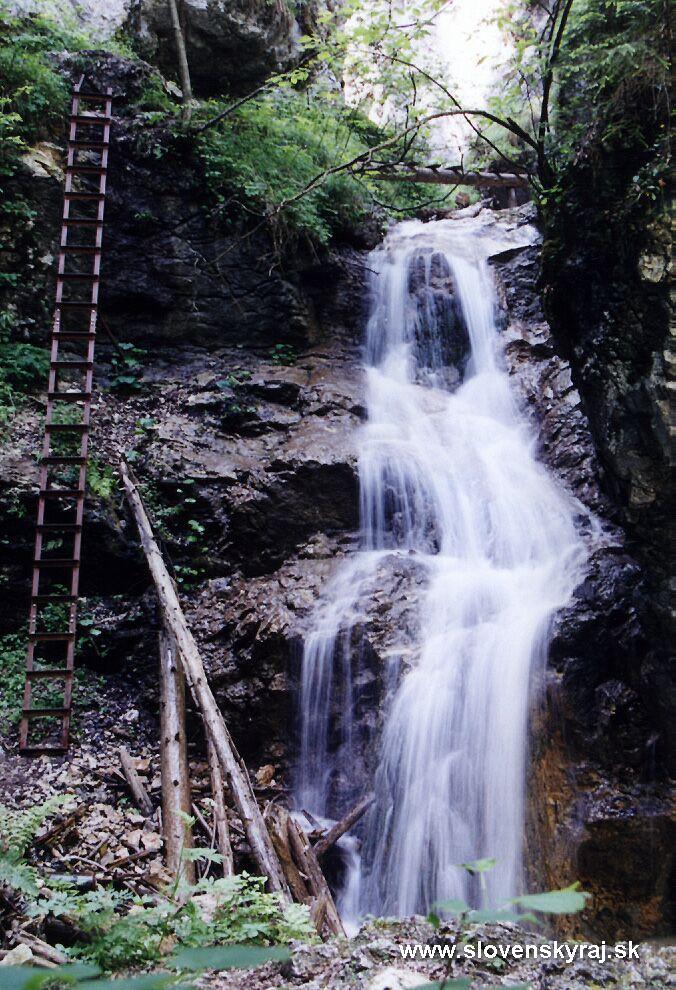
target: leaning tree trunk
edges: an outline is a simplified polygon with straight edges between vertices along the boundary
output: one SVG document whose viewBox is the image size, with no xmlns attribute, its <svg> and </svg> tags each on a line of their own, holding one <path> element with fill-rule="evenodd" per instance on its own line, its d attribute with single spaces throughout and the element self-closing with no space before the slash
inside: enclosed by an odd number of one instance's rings
<svg viewBox="0 0 676 990">
<path fill-rule="evenodd" d="M 176 0 L 168 0 L 177 53 L 179 74 L 183 96 L 182 118 L 185 123 L 189 122 L 192 111 L 192 90 L 184 36 L 181 26 L 177 4 Z"/>
<path fill-rule="evenodd" d="M 175 639 L 188 684 L 195 700 L 201 711 L 206 729 L 225 773 L 254 858 L 261 872 L 267 879 L 270 889 L 281 892 L 285 899 L 291 899 L 287 884 L 253 791 L 245 766 L 237 753 L 221 712 L 211 691 L 197 645 L 187 624 L 172 580 L 166 568 L 141 498 L 124 458 L 119 466 L 127 498 L 135 518 L 150 571 L 154 581 L 163 617 Z"/>
</svg>

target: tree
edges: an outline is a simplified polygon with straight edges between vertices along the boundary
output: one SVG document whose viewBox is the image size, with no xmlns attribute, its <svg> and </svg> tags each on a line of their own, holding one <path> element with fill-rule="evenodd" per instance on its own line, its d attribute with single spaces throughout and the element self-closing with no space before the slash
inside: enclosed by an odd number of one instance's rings
<svg viewBox="0 0 676 990">
<path fill-rule="evenodd" d="M 185 123 L 190 122 L 192 111 L 192 90 L 184 36 L 180 21 L 178 8 L 176 0 L 168 0 L 171 19 L 177 51 L 179 74 L 181 84 L 183 105 L 182 118 Z"/>
</svg>

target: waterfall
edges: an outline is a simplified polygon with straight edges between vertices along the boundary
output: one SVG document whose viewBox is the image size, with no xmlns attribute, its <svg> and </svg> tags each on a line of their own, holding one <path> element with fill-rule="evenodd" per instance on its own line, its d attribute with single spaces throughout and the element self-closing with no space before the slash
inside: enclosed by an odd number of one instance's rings
<svg viewBox="0 0 676 990">
<path fill-rule="evenodd" d="M 359 633 L 365 603 L 387 561 L 405 555 L 418 561 L 427 576 L 419 607 L 419 641 L 413 658 L 400 658 L 388 674 L 394 680 L 370 763 L 376 801 L 365 823 L 358 897 L 353 876 L 348 883 L 350 903 L 364 913 L 404 916 L 427 910 L 433 902 L 452 896 L 495 904 L 520 891 L 525 802 L 528 712 L 533 682 L 545 663 L 551 616 L 566 604 L 583 573 L 586 553 L 575 524 L 581 508 L 534 457 L 535 439 L 520 412 L 503 363 L 488 255 L 529 238 L 528 230 L 505 230 L 485 211 L 477 219 L 400 223 L 371 255 L 370 313 L 365 344 L 367 419 L 358 438 L 362 525 L 359 550 L 345 558 L 317 607 L 304 646 L 299 700 L 300 746 L 297 804 L 318 816 L 338 815 L 359 793 L 359 745 L 356 712 L 360 664 Z M 487 876 L 485 896 L 458 863 L 494 856 L 498 864 Z"/>
</svg>

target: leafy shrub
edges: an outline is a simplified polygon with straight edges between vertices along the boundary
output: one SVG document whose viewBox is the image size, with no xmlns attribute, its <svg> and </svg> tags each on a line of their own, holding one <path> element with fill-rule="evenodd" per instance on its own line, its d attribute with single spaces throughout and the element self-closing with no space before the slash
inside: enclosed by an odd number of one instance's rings
<svg viewBox="0 0 676 990">
<path fill-rule="evenodd" d="M 141 379 L 143 371 L 142 362 L 146 355 L 146 350 L 128 342 L 124 342 L 117 345 L 111 361 L 111 369 L 110 388 L 125 392 L 138 391 L 141 387 Z"/>
<path fill-rule="evenodd" d="M 210 188 L 224 210 L 233 206 L 271 222 L 279 240 L 302 235 L 317 244 L 327 244 L 332 237 L 346 234 L 372 213 L 377 202 L 373 185 L 366 179 L 358 180 L 347 171 L 331 174 L 330 170 L 361 154 L 384 139 L 385 133 L 358 111 L 343 104 L 342 98 L 331 92 L 302 93 L 283 87 L 246 103 L 225 117 L 220 124 L 199 134 L 197 145 Z M 426 197 L 428 202 L 443 203 L 449 194 L 435 191 L 422 193 L 409 183 L 393 183 L 390 192 L 390 208 L 395 211 L 412 211 Z M 204 105 L 199 115 L 209 119 L 224 109 L 222 104 L 212 101 Z"/>
<path fill-rule="evenodd" d="M 283 903 L 278 894 L 264 892 L 265 879 L 243 873 L 228 878 L 202 880 L 184 890 L 185 904 L 169 899 L 156 903 L 149 898 L 133 899 L 126 893 L 104 888 L 81 894 L 65 889 L 49 892 L 48 896 L 38 900 L 30 911 L 34 915 L 67 915 L 90 938 L 89 942 L 70 951 L 73 956 L 94 963 L 107 971 L 158 962 L 166 956 L 168 946 L 191 948 L 228 944 L 262 945 L 286 944 L 295 939 L 313 940 L 316 934 L 307 906 Z M 199 905 L 201 896 L 209 901 L 209 914 L 203 914 Z M 206 855 L 206 851 L 194 850 L 198 856 Z"/>
<path fill-rule="evenodd" d="M 297 353 L 292 345 L 281 343 L 277 343 L 270 350 L 270 359 L 272 363 L 281 366 L 287 366 L 295 364 L 297 357 Z"/>
<path fill-rule="evenodd" d="M 46 382 L 49 365 L 49 353 L 47 349 L 34 346 L 28 343 L 13 341 L 10 338 L 13 327 L 13 320 L 7 312 L 0 316 L 0 425 L 7 423 L 22 401 L 26 392 Z"/>
<path fill-rule="evenodd" d="M 0 886 L 5 885 L 30 897 L 38 897 L 39 890 L 36 870 L 26 862 L 25 853 L 31 841 L 47 817 L 56 812 L 64 803 L 65 799 L 60 796 L 55 796 L 38 805 L 25 809 L 13 810 L 0 803 Z"/>
</svg>

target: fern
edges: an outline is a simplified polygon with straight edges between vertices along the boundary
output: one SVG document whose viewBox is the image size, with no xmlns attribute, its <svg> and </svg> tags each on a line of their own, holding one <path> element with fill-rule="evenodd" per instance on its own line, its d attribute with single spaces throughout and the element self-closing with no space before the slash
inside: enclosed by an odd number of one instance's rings
<svg viewBox="0 0 676 990">
<path fill-rule="evenodd" d="M 24 809 L 14 810 L 0 804 L 0 886 L 7 886 L 29 897 L 37 897 L 39 893 L 37 873 L 25 860 L 25 854 L 30 843 L 45 820 L 62 807 L 66 799 L 62 796 L 54 796 L 41 804 Z"/>
</svg>

